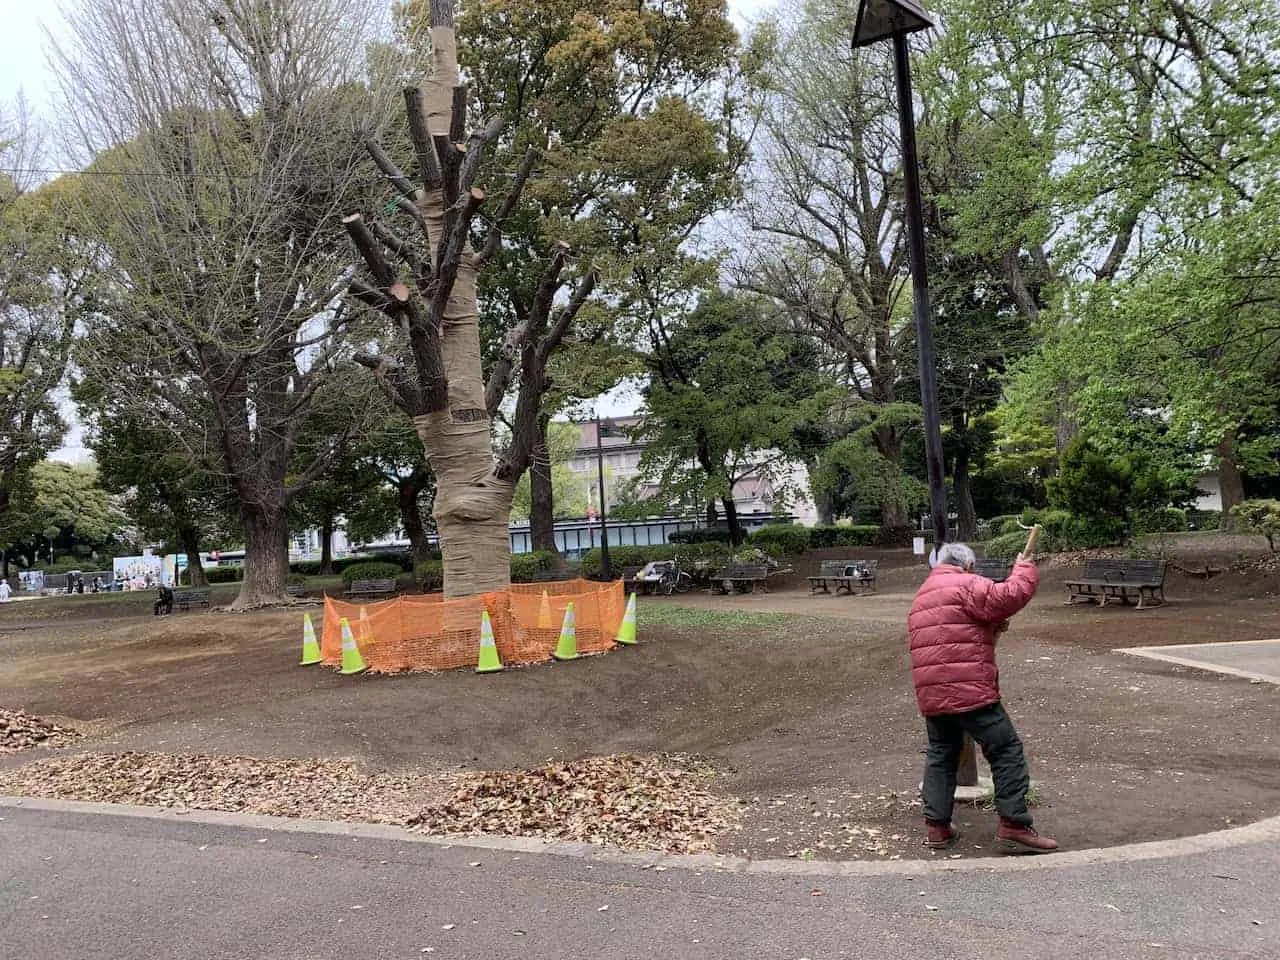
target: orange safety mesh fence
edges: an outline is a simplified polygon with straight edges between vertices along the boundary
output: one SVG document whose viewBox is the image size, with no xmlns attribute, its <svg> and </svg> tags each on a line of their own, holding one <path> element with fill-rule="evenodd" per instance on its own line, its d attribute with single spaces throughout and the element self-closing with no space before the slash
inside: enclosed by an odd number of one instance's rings
<svg viewBox="0 0 1280 960">
<path fill-rule="evenodd" d="M 625 611 L 625 595 L 621 582 L 605 584 L 582 580 L 515 585 L 510 590 L 445 601 L 440 594 L 403 596 L 389 601 L 360 604 L 326 598 L 321 650 L 323 662 L 334 666 L 341 662 L 340 619 L 348 619 L 353 637 L 371 671 L 390 673 L 406 671 L 438 671 L 476 666 L 483 611 L 489 613 L 499 654 L 504 664 L 525 664 L 549 660 L 555 650 L 568 603 L 574 603 L 577 644 L 580 653 L 598 653 L 612 648 Z"/>
</svg>

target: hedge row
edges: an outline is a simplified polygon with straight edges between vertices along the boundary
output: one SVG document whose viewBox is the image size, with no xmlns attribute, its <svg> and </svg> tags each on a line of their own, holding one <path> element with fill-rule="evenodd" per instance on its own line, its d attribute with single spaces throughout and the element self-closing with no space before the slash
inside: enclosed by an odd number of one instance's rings
<svg viewBox="0 0 1280 960">
<path fill-rule="evenodd" d="M 511 555 L 510 562 L 510 578 L 513 583 L 535 582 L 540 575 L 553 568 L 557 558 L 556 554 L 545 551 Z M 444 573 L 442 559 L 432 559 L 414 566 L 414 578 L 424 592 L 435 592 L 443 589 Z"/>
<path fill-rule="evenodd" d="M 342 582 L 348 586 L 357 580 L 397 579 L 405 572 L 398 563 L 381 561 L 365 561 L 348 565 L 341 571 Z"/>
<path fill-rule="evenodd" d="M 400 572 L 408 572 L 414 569 L 412 557 L 409 553 L 396 553 L 374 556 L 357 556 L 334 559 L 331 564 L 334 573 L 342 573 L 349 567 L 354 565 L 375 562 L 394 564 Z M 290 564 L 290 572 L 310 576 L 318 575 L 320 571 L 320 561 L 298 561 Z"/>
<path fill-rule="evenodd" d="M 728 544 L 730 539 L 728 530 L 712 528 L 699 528 L 701 529 L 680 530 L 673 533 L 668 537 L 669 542 L 675 544 L 718 543 Z"/>
</svg>

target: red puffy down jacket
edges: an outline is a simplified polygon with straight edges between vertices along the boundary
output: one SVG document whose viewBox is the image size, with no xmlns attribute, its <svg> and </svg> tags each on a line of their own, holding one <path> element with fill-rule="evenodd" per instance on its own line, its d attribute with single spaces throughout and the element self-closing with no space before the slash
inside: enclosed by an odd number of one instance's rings
<svg viewBox="0 0 1280 960">
<path fill-rule="evenodd" d="M 1038 570 L 1032 561 L 1017 562 L 1006 582 L 997 583 L 953 565 L 936 566 L 917 593 L 908 619 L 912 671 L 919 709 L 924 716 L 963 713 L 993 704 L 1000 698 L 995 652 L 996 628 L 1031 601 L 1038 584 Z"/>
</svg>

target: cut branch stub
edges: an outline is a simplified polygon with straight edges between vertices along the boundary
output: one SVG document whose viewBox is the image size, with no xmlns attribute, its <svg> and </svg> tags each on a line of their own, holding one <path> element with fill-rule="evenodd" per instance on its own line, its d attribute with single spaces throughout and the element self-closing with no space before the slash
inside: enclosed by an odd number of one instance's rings
<svg viewBox="0 0 1280 960">
<path fill-rule="evenodd" d="M 442 170 L 428 128 L 428 113 L 424 91 L 421 87 L 405 87 L 404 94 L 409 130 L 419 165 L 421 179 L 428 190 L 439 189 L 443 182 Z"/>
<path fill-rule="evenodd" d="M 394 268 L 384 254 L 380 245 L 365 221 L 361 213 L 356 212 L 343 217 L 343 223 L 358 250 L 368 266 L 374 278 L 380 286 L 387 287 L 396 281 Z"/>
<path fill-rule="evenodd" d="M 461 166 L 463 152 L 456 143 L 446 135 L 434 135 L 433 140 L 436 154 L 439 159 L 442 172 L 445 203 L 450 206 L 457 200 L 460 192 L 458 176 Z"/>
<path fill-rule="evenodd" d="M 450 139 L 455 142 L 461 142 L 466 138 L 467 120 L 468 89 L 465 85 L 454 86 L 451 113 L 451 121 L 449 135 Z"/>
<path fill-rule="evenodd" d="M 377 166 L 405 197 L 412 199 L 416 197 L 418 192 L 415 186 L 391 159 L 378 142 L 370 138 L 365 138 L 364 146 Z"/>
<path fill-rule="evenodd" d="M 461 258 L 466 246 L 471 220 L 485 199 L 484 191 L 473 187 L 461 201 L 450 210 L 446 220 L 451 226 L 450 232 L 441 245 L 441 255 L 435 279 L 435 290 L 430 309 L 429 322 L 439 325 L 456 279 Z"/>
</svg>

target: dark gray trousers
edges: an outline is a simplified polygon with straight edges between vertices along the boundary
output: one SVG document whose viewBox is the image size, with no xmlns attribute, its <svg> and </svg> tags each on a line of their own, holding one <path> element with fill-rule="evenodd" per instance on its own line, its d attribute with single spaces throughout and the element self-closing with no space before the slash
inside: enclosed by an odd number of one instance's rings
<svg viewBox="0 0 1280 960">
<path fill-rule="evenodd" d="M 996 806 L 1001 817 L 1029 827 L 1032 823 L 1026 800 L 1030 783 L 1029 770 L 1020 740 L 1011 720 L 1001 704 L 997 703 L 968 713 L 926 717 L 929 744 L 923 783 L 924 816 L 930 821 L 949 822 L 952 816 L 959 760 L 966 732 L 980 746 L 993 774 Z"/>
</svg>

